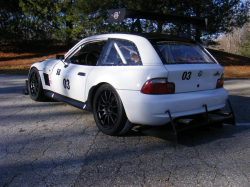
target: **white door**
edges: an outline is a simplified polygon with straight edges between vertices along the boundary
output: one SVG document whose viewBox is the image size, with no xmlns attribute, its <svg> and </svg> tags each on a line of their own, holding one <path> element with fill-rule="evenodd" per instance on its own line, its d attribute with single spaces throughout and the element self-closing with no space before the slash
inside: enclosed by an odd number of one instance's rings
<svg viewBox="0 0 250 187">
<path fill-rule="evenodd" d="M 51 85 L 53 86 L 54 90 L 54 92 L 58 93 L 58 94 L 66 96 L 67 94 L 67 89 L 64 88 L 63 80 L 64 80 L 67 68 L 66 70 L 65 65 L 61 60 L 60 62 L 55 65 L 52 71 L 51 76 Z"/>
<path fill-rule="evenodd" d="M 75 64 L 71 64 L 65 69 L 67 69 L 64 74 L 63 82 L 64 84 L 64 88 L 67 92 L 67 97 L 83 102 L 87 101 L 86 100 L 85 89 L 86 91 L 86 81 L 88 76 L 90 72 L 94 67 L 95 66 L 79 65 Z"/>
<path fill-rule="evenodd" d="M 52 74 L 52 82 L 54 89 L 55 92 L 59 94 L 70 98 L 76 100 L 83 102 L 85 102 L 85 87 L 87 78 L 90 72 L 94 67 L 95 66 L 89 66 L 70 63 L 67 67 L 63 62 L 59 62 L 54 68 Z"/>
</svg>

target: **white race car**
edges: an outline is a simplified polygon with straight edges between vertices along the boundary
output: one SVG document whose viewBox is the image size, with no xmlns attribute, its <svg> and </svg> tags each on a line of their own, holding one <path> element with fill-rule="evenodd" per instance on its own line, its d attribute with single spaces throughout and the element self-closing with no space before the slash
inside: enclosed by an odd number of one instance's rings
<svg viewBox="0 0 250 187">
<path fill-rule="evenodd" d="M 36 101 L 49 97 L 70 104 L 79 108 L 89 110 L 93 112 L 95 121 L 99 129 L 104 133 L 110 135 L 116 135 L 126 132 L 131 129 L 132 124 L 140 124 L 152 126 L 159 126 L 171 123 L 175 131 L 175 120 L 180 117 L 198 114 L 207 114 L 211 111 L 216 111 L 224 107 L 228 98 L 228 92 L 223 88 L 224 76 L 224 69 L 205 48 L 190 39 L 182 38 L 174 38 L 166 35 L 148 34 L 104 34 L 89 37 L 84 39 L 79 42 L 64 55 L 58 55 L 57 58 L 47 60 L 33 64 L 30 69 L 28 79 L 28 90 L 31 98 Z"/>
</svg>

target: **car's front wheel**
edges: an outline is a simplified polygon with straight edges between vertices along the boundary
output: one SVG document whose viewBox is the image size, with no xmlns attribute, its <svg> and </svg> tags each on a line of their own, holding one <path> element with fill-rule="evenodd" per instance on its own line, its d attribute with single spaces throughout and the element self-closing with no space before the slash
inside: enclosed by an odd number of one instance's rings
<svg viewBox="0 0 250 187">
<path fill-rule="evenodd" d="M 28 84 L 29 94 L 32 100 L 36 101 L 40 101 L 45 99 L 45 97 L 43 91 L 41 79 L 38 71 L 36 68 L 32 68 L 29 73 L 28 82 Z"/>
<path fill-rule="evenodd" d="M 126 123 L 127 119 L 123 105 L 121 100 L 118 94 L 114 88 L 110 85 L 109 84 L 105 84 L 101 86 L 100 86 L 95 95 L 93 104 L 93 108 L 94 118 L 97 125 L 100 130 L 104 133 L 108 135 L 118 135 L 123 129 Z"/>
</svg>

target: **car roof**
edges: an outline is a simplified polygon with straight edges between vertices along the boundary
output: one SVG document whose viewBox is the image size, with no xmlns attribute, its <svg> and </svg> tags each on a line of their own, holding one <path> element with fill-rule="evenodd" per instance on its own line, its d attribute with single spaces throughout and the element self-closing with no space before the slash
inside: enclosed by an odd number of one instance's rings
<svg viewBox="0 0 250 187">
<path fill-rule="evenodd" d="M 132 34 L 144 37 L 149 40 L 153 45 L 155 43 L 153 42 L 162 41 L 179 41 L 183 42 L 196 43 L 194 40 L 187 38 L 180 37 L 166 34 L 150 33 L 132 33 Z"/>
</svg>

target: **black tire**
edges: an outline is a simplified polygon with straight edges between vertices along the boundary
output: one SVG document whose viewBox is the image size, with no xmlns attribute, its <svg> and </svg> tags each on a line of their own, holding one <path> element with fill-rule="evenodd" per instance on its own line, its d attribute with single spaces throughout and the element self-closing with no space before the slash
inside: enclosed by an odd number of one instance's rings
<svg viewBox="0 0 250 187">
<path fill-rule="evenodd" d="M 110 85 L 109 84 L 105 84 L 101 86 L 100 86 L 97 91 L 94 98 L 93 107 L 93 112 L 95 121 L 97 126 L 104 134 L 111 135 L 117 135 L 121 132 L 124 127 L 126 123 L 127 119 L 123 105 L 121 100 L 118 94 L 114 88 Z"/>
<path fill-rule="evenodd" d="M 28 80 L 28 84 L 29 94 L 32 100 L 37 101 L 41 101 L 45 99 L 46 97 L 44 96 L 42 84 L 40 76 L 38 70 L 36 68 L 32 68 L 30 72 L 29 73 Z"/>
<path fill-rule="evenodd" d="M 119 135 L 123 135 L 126 134 L 132 129 L 133 125 L 128 119 L 124 127 L 120 133 L 119 134 Z"/>
</svg>

